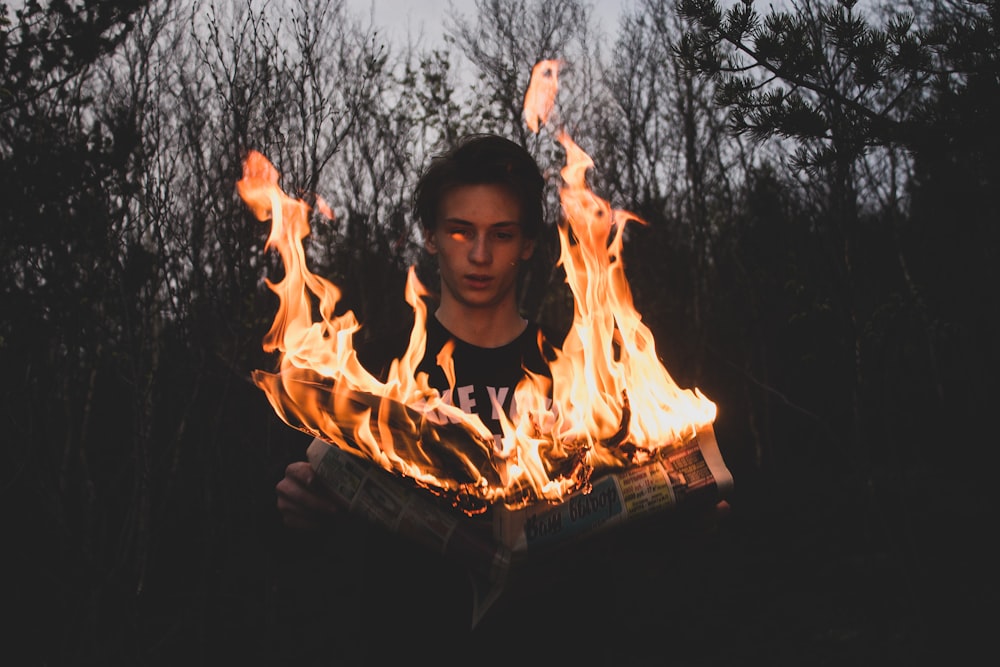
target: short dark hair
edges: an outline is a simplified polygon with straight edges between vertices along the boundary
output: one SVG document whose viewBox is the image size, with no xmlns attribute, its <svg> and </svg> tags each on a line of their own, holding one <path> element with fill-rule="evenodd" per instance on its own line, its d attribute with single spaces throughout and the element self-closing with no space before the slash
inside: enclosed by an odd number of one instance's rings
<svg viewBox="0 0 1000 667">
<path fill-rule="evenodd" d="M 520 202 L 522 232 L 526 238 L 536 239 L 541 231 L 543 222 L 544 177 L 532 155 L 519 144 L 497 135 L 489 134 L 468 135 L 448 152 L 434 157 L 416 185 L 413 198 L 413 212 L 425 230 L 434 231 L 438 220 L 438 207 L 444 195 L 453 188 L 466 185 L 496 184 L 506 186 Z"/>
</svg>

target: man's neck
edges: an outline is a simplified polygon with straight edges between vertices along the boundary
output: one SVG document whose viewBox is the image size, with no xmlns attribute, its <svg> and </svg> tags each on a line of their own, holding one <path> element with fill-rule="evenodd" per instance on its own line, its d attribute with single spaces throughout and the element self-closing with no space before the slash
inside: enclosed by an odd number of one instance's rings
<svg viewBox="0 0 1000 667">
<path fill-rule="evenodd" d="M 439 322 L 454 335 L 465 342 L 481 347 L 490 348 L 500 347 L 516 339 L 526 329 L 527 321 L 521 317 L 513 302 L 506 307 L 500 308 L 468 308 L 452 302 L 443 301 L 435 313 Z"/>
</svg>

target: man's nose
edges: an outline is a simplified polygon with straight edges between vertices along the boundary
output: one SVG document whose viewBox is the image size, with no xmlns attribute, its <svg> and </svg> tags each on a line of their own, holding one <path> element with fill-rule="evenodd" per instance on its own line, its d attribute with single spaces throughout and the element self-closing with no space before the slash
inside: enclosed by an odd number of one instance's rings
<svg viewBox="0 0 1000 667">
<path fill-rule="evenodd" d="M 491 261 L 492 251 L 488 238 L 484 235 L 477 235 L 474 238 L 469 255 L 469 260 L 474 263 L 481 264 L 486 264 Z"/>
</svg>

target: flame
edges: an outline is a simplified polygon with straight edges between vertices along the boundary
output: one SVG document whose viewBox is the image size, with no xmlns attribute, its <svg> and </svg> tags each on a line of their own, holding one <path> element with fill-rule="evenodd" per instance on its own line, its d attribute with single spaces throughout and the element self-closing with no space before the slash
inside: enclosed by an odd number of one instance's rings
<svg viewBox="0 0 1000 667">
<path fill-rule="evenodd" d="M 558 87 L 558 74 L 561 64 L 561 60 L 549 59 L 540 61 L 533 67 L 523 106 L 525 121 L 528 127 L 536 134 L 540 131 L 540 125 L 547 123 L 550 115 L 554 108 Z"/>
<path fill-rule="evenodd" d="M 560 196 L 564 217 L 559 226 L 561 249 L 559 262 L 565 269 L 567 282 L 574 296 L 575 310 L 572 326 L 555 361 L 551 363 L 554 397 L 572 427 L 564 435 L 587 439 L 593 446 L 593 454 L 605 466 L 623 458 L 630 463 L 642 463 L 664 447 L 694 437 L 700 427 L 713 423 L 717 407 L 698 390 L 680 389 L 658 358 L 654 338 L 634 306 L 621 255 L 625 224 L 631 222 L 646 223 L 630 212 L 611 208 L 610 204 L 593 193 L 586 184 L 586 172 L 594 166 L 590 157 L 561 129 L 557 138 L 566 151 L 566 166 L 560 171 L 563 179 Z"/>
<path fill-rule="evenodd" d="M 634 307 L 621 256 L 624 226 L 629 222 L 645 223 L 634 214 L 613 208 L 588 188 L 585 174 L 594 166 L 590 157 L 561 129 L 556 137 L 567 153 L 560 196 L 564 217 L 559 223 L 560 261 L 575 302 L 574 318 L 568 335 L 550 363 L 551 379 L 528 373 L 514 391 L 515 414 L 509 418 L 501 411 L 502 436 L 498 444 L 479 418 L 447 403 L 416 369 L 426 350 L 426 290 L 410 267 L 404 297 L 415 313 L 407 351 L 392 363 L 384 381 L 372 376 L 359 361 L 352 340 L 361 327 L 352 310 L 336 316 L 341 291 L 332 283 L 308 271 L 302 241 L 309 233 L 310 206 L 280 190 L 278 170 L 258 151 L 248 154 L 237 190 L 258 220 L 272 222 L 265 250 L 278 250 L 286 273 L 278 283 L 266 282 L 281 300 L 272 325 L 262 341 L 265 351 L 279 353 L 276 372 L 254 371 L 253 380 L 263 390 L 276 414 L 287 424 L 368 459 L 446 498 L 469 514 L 483 511 L 493 502 L 516 508 L 540 501 L 557 502 L 576 490 L 587 490 L 595 472 L 641 464 L 695 436 L 698 430 L 714 421 L 717 407 L 698 390 L 680 389 L 660 362 L 652 335 Z M 547 121 L 555 105 L 560 61 L 546 60 L 535 66 L 525 99 L 525 120 L 536 134 Z M 436 357 L 448 377 L 453 377 L 448 347 Z M 332 219 L 332 210 L 319 198 L 320 211 Z"/>
</svg>

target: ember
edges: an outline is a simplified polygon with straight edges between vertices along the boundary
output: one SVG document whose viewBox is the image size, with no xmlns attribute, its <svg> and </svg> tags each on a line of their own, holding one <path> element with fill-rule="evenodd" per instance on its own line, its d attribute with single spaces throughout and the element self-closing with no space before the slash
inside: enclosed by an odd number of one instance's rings
<svg viewBox="0 0 1000 667">
<path fill-rule="evenodd" d="M 555 133 L 567 156 L 560 196 L 564 216 L 559 224 L 560 262 L 575 301 L 575 316 L 568 334 L 550 365 L 551 380 L 529 374 L 515 389 L 513 418 L 500 417 L 503 431 L 499 444 L 478 418 L 449 403 L 414 370 L 425 350 L 426 290 L 410 269 L 404 296 L 415 317 L 407 349 L 382 381 L 369 373 L 358 360 L 352 338 L 361 327 L 352 311 L 335 316 L 340 291 L 335 285 L 307 270 L 302 242 L 309 233 L 309 206 L 281 191 L 277 170 L 259 152 L 248 155 L 237 191 L 260 221 L 272 220 L 266 248 L 278 250 L 284 264 L 285 278 L 268 286 L 280 299 L 277 315 L 264 339 L 264 350 L 278 352 L 277 372 L 254 371 L 253 378 L 281 419 L 289 425 L 363 457 L 448 499 L 471 515 L 496 502 L 514 510 L 540 501 L 559 502 L 578 490 L 588 490 L 593 473 L 639 466 L 692 439 L 715 420 L 716 406 L 698 390 L 680 389 L 660 362 L 652 336 L 635 310 L 621 257 L 624 225 L 642 221 L 629 212 L 615 209 L 588 188 L 585 177 L 593 161 L 561 128 Z M 527 125 L 536 133 L 550 120 L 558 87 L 559 61 L 543 61 L 534 68 L 524 107 Z M 585 511 L 599 507 L 601 495 L 588 499 Z M 438 363 L 450 364 L 449 350 L 442 350 Z"/>
</svg>

